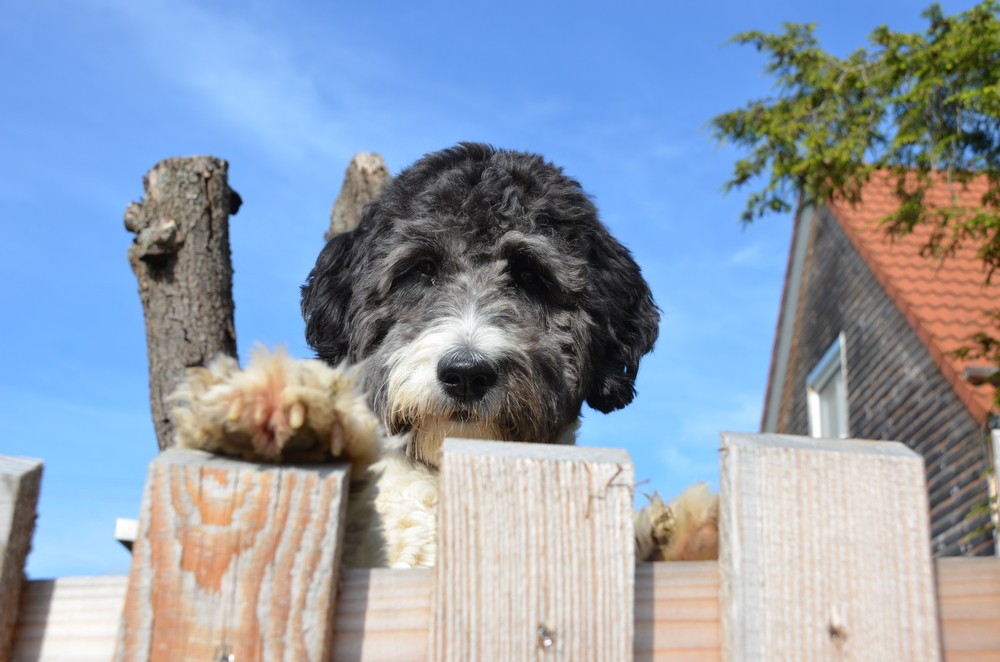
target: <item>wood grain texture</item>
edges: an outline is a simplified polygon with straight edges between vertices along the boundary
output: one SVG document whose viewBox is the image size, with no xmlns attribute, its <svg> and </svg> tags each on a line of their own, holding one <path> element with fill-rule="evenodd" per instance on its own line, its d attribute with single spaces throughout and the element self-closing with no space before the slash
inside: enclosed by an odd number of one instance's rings
<svg viewBox="0 0 1000 662">
<path fill-rule="evenodd" d="M 634 658 L 636 662 L 672 661 L 711 662 L 720 659 L 720 631 L 719 578 L 718 563 L 714 561 L 639 563 L 636 568 L 635 601 L 635 635 Z"/>
<path fill-rule="evenodd" d="M 342 545 L 348 471 L 347 465 L 273 466 L 230 460 L 197 451 L 171 449 L 153 460 L 145 489 L 116 656 L 118 660 L 215 660 L 228 651 L 238 660 L 320 660 L 329 658 L 333 636 L 333 612 Z"/>
<path fill-rule="evenodd" d="M 901 444 L 890 442 L 835 441 L 777 435 L 724 433 L 720 482 L 720 554 L 723 658 L 731 660 L 939 660 L 941 651 L 929 540 L 927 496 L 922 458 Z"/>
<path fill-rule="evenodd" d="M 431 597 L 433 593 L 433 571 L 427 568 L 400 570 L 347 568 L 342 571 L 342 579 L 336 607 L 336 635 L 332 660 L 339 662 L 423 662 L 428 659 L 428 643 L 431 619 Z"/>
<path fill-rule="evenodd" d="M 430 659 L 463 662 L 471 660 L 627 660 L 633 658 L 634 544 L 632 507 L 633 467 L 626 452 L 619 450 L 448 439 L 444 445 L 441 474 L 441 503 L 438 514 L 438 547 Z"/>
<path fill-rule="evenodd" d="M 938 596 L 943 643 L 947 661 L 983 662 L 1000 660 L 1000 557 L 980 557 L 976 558 L 953 558 L 939 559 L 937 564 Z"/>
<path fill-rule="evenodd" d="M 24 569 L 33 534 L 43 466 L 41 460 L 0 455 L 0 660 L 7 659 L 13 642 L 20 592 L 24 577 Z"/>
<path fill-rule="evenodd" d="M 422 662 L 428 659 L 433 570 L 344 569 L 336 607 L 336 635 L 331 659 L 340 662 Z M 19 662 L 104 662 L 111 659 L 129 578 L 121 576 L 27 581 L 24 586 L 12 660 Z M 635 660 L 652 662 L 689 660 L 695 662 L 721 659 L 719 612 L 719 568 L 717 562 L 659 563 L 638 563 L 635 578 Z M 950 558 L 937 560 L 937 577 L 945 660 L 961 662 L 986 662 L 1000 659 L 1000 558 Z"/>
<path fill-rule="evenodd" d="M 128 582 L 127 576 L 107 576 L 103 577 L 74 577 L 51 580 L 36 580 L 27 582 L 22 597 L 16 635 L 11 660 L 15 662 L 106 662 L 114 658 L 115 648 Z"/>
</svg>

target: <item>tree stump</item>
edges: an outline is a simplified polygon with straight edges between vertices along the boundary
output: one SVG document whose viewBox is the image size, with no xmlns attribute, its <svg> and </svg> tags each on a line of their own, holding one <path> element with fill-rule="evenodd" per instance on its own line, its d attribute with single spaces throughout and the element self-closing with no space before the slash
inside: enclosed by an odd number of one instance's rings
<svg viewBox="0 0 1000 662">
<path fill-rule="evenodd" d="M 365 152 L 359 152 L 352 159 L 346 170 L 340 193 L 332 206 L 330 226 L 324 236 L 324 241 L 329 241 L 334 235 L 354 229 L 358 224 L 363 207 L 373 200 L 391 180 L 391 176 L 382 157 L 376 154 Z"/>
<path fill-rule="evenodd" d="M 137 279 L 144 313 L 149 363 L 151 409 L 160 450 L 173 445 L 173 428 L 164 401 L 189 367 L 200 366 L 220 352 L 236 357 L 232 276 L 228 223 L 229 215 L 237 212 L 241 203 L 239 195 L 229 188 L 227 178 L 228 162 L 212 157 L 200 156 L 185 158 L 169 158 L 155 165 L 144 178 L 145 195 L 142 203 L 131 203 L 125 211 L 125 227 L 136 235 L 128 251 L 128 258 Z"/>
</svg>

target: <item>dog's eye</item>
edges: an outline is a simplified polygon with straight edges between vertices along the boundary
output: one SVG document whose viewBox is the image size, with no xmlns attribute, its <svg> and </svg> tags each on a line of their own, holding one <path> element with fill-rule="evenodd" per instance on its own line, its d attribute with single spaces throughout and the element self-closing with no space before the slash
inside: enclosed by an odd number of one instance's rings
<svg viewBox="0 0 1000 662">
<path fill-rule="evenodd" d="M 435 276 L 437 272 L 437 265 L 432 259 L 424 259 L 417 262 L 414 266 L 414 270 L 423 275 L 429 277 Z"/>
<path fill-rule="evenodd" d="M 539 283 L 539 277 L 537 273 L 529 269 L 522 268 L 515 270 L 513 277 L 519 286 L 530 287 Z"/>
<path fill-rule="evenodd" d="M 534 296 L 543 296 L 547 291 L 547 281 L 543 273 L 536 264 L 529 260 L 516 259 L 511 261 L 509 272 L 511 278 L 515 286 L 528 293 Z"/>
</svg>

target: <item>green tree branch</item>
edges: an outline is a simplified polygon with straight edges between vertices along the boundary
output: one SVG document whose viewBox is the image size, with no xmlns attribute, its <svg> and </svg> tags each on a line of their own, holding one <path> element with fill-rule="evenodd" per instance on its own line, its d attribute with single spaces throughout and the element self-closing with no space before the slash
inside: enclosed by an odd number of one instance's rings
<svg viewBox="0 0 1000 662">
<path fill-rule="evenodd" d="M 711 119 L 715 138 L 746 150 L 747 154 L 736 161 L 724 190 L 750 188 L 741 217 L 747 223 L 770 213 L 790 211 L 797 198 L 825 202 L 837 198 L 856 205 L 860 201 L 863 187 L 877 170 L 894 176 L 898 209 L 883 220 L 890 236 L 910 233 L 919 225 L 931 228 L 922 253 L 944 259 L 961 246 L 972 246 L 985 266 L 988 284 L 1000 265 L 1000 1 L 987 0 L 965 12 L 946 17 L 937 4 L 922 12 L 929 25 L 924 33 L 897 33 L 882 25 L 871 32 L 868 48 L 859 48 L 843 59 L 820 49 L 812 24 L 785 24 L 781 33 L 745 32 L 732 37 L 734 43 L 752 46 L 768 58 L 765 70 L 775 79 L 774 94 Z M 1000 351 L 992 330 L 986 330 L 972 338 L 964 356 L 986 358 L 1000 364 Z M 988 188 L 976 205 L 960 204 L 958 194 L 974 178 L 984 178 Z M 951 204 L 930 204 L 925 193 L 943 180 L 952 192 Z M 1000 408 L 1000 389 L 995 401 Z"/>
</svg>

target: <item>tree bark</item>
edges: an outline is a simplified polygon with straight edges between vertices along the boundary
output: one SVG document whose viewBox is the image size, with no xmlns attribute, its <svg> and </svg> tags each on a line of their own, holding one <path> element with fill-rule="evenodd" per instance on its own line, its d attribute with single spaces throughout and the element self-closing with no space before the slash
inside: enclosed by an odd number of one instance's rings
<svg viewBox="0 0 1000 662">
<path fill-rule="evenodd" d="M 330 226 L 323 238 L 327 241 L 337 234 L 354 229 L 358 223 L 362 209 L 377 196 L 392 178 L 381 155 L 365 152 L 359 152 L 352 159 L 346 170 L 340 193 L 332 206 Z"/>
<path fill-rule="evenodd" d="M 239 195 L 229 188 L 227 178 L 228 162 L 212 157 L 169 158 L 154 166 L 144 179 L 145 196 L 142 202 L 130 204 L 125 213 L 125 227 L 136 235 L 128 251 L 128 258 L 137 279 L 144 313 L 149 363 L 150 402 L 157 439 L 161 450 L 173 445 L 174 436 L 165 401 L 189 367 L 200 366 L 220 352 L 236 357 L 231 258 L 228 227 L 229 215 L 237 212 L 241 203 Z"/>
</svg>

